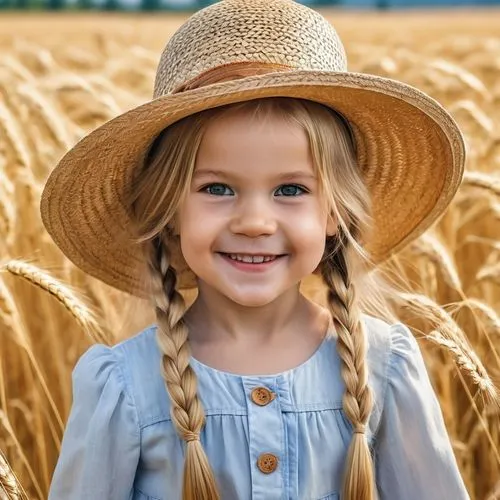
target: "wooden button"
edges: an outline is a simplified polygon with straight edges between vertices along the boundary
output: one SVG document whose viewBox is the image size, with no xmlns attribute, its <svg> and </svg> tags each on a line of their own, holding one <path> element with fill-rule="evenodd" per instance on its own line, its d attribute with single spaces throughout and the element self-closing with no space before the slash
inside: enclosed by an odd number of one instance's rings
<svg viewBox="0 0 500 500">
<path fill-rule="evenodd" d="M 257 461 L 257 465 L 260 471 L 265 474 L 269 474 L 275 471 L 278 465 L 278 458 L 274 454 L 268 453 L 264 453 L 259 456 Z"/>
<path fill-rule="evenodd" d="M 253 389 L 251 393 L 251 398 L 254 403 L 260 406 L 265 406 L 275 399 L 275 394 L 267 388 L 263 387 L 258 387 Z"/>
</svg>

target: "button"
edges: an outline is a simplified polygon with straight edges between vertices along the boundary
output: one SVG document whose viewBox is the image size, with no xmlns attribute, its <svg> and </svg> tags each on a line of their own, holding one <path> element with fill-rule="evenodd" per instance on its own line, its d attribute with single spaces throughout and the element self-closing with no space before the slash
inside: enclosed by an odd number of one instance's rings
<svg viewBox="0 0 500 500">
<path fill-rule="evenodd" d="M 251 393 L 251 398 L 254 403 L 260 406 L 266 406 L 275 399 L 275 393 L 264 387 L 258 387 L 253 389 Z"/>
<path fill-rule="evenodd" d="M 260 471 L 265 474 L 269 474 L 275 471 L 278 465 L 278 458 L 274 454 L 268 453 L 264 453 L 259 456 L 257 461 L 257 465 Z"/>
</svg>

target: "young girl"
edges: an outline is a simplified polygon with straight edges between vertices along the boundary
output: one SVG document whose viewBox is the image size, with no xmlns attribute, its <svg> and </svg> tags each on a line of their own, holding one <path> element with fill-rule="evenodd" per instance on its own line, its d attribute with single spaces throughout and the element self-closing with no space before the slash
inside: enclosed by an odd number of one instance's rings
<svg viewBox="0 0 500 500">
<path fill-rule="evenodd" d="M 387 317 L 370 278 L 375 266 L 423 232 L 444 211 L 458 187 L 463 172 L 464 152 L 462 137 L 451 117 L 430 97 L 402 83 L 370 75 L 347 72 L 344 50 L 332 26 L 317 13 L 290 0 L 224 0 L 196 13 L 173 35 L 160 59 L 153 100 L 110 121 L 87 136 L 65 156 L 49 178 L 42 199 L 42 215 L 48 231 L 69 258 L 88 273 L 117 288 L 153 300 L 157 323 L 115 347 L 93 346 L 80 359 L 73 373 L 74 400 L 49 496 L 51 500 L 145 499 L 178 500 L 250 499 L 351 500 L 456 500 L 468 498 L 418 346 L 408 328 Z M 299 283 L 314 272 L 328 288 L 326 309 L 302 296 Z M 180 291 L 197 286 L 195 302 L 187 309 Z"/>
</svg>

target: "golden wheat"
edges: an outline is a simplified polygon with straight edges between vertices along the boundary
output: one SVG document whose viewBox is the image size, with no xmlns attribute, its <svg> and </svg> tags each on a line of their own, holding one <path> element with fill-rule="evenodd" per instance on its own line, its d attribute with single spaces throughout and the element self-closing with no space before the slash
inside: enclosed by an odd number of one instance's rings
<svg viewBox="0 0 500 500">
<path fill-rule="evenodd" d="M 474 187 L 483 189 L 497 196 L 500 196 L 500 175 L 491 175 L 479 172 L 469 172 L 471 171 L 465 173 L 463 181 L 463 187 Z"/>
<path fill-rule="evenodd" d="M 490 266 L 486 266 L 480 269 L 476 276 L 477 282 L 486 281 L 490 280 L 499 285 L 500 285 L 500 261 Z"/>
<path fill-rule="evenodd" d="M 447 285 L 463 295 L 461 281 L 451 257 L 445 246 L 436 238 L 436 236 L 429 233 L 426 233 L 413 244 L 409 249 L 416 255 L 423 255 L 431 262 L 432 262 L 441 273 L 443 279 Z"/>
<path fill-rule="evenodd" d="M 427 333 L 424 333 L 423 338 L 434 342 L 446 348 L 445 351 L 453 355 L 454 360 L 459 368 L 466 372 L 471 379 L 485 395 L 493 401 L 500 402 L 497 390 L 484 366 L 469 343 L 464 332 L 447 312 L 428 297 L 424 295 L 416 294 L 401 294 L 401 307 L 410 309 L 419 313 L 429 322 L 434 325 L 434 329 Z"/>
<path fill-rule="evenodd" d="M 101 330 L 92 313 L 81 300 L 77 298 L 74 291 L 34 265 L 21 261 L 12 260 L 2 265 L 0 268 L 24 279 L 36 286 L 46 291 L 56 298 L 72 315 L 85 332 L 89 334 L 94 342 L 109 343 L 109 339 Z"/>
<path fill-rule="evenodd" d="M 9 148 L 13 155 L 14 164 L 24 167 L 29 167 L 30 163 L 28 151 L 25 148 L 19 132 L 15 124 L 14 119 L 8 109 L 0 103 L 0 131 L 5 140 L 3 142 Z"/>
<path fill-rule="evenodd" d="M 54 141 L 58 147 L 65 148 L 69 148 L 72 142 L 68 134 L 63 122 L 61 122 L 59 114 L 56 111 L 36 88 L 32 85 L 26 84 L 18 87 L 18 92 L 24 103 L 27 107 L 30 114 L 31 120 L 37 121 L 39 128 L 45 128 L 50 139 Z"/>
<path fill-rule="evenodd" d="M 13 472 L 10 468 L 3 454 L 0 449 L 0 500 L 18 500 L 20 497 L 18 484 L 15 477 Z"/>
</svg>

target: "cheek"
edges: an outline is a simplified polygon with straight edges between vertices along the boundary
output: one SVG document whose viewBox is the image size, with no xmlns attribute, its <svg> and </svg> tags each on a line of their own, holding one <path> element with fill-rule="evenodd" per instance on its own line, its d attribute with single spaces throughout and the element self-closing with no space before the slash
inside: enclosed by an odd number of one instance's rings
<svg viewBox="0 0 500 500">
<path fill-rule="evenodd" d="M 208 251 L 212 251 L 217 235 L 220 229 L 217 221 L 212 217 L 208 217 L 206 210 L 201 210 L 193 203 L 179 211 L 179 232 L 182 252 L 186 260 L 195 259 Z"/>
<path fill-rule="evenodd" d="M 188 267 L 198 276 L 203 268 L 204 257 L 207 252 L 207 247 L 206 242 L 203 237 L 197 229 L 198 226 L 194 225 L 185 225 L 181 226 L 180 237 L 180 249 L 184 260 Z"/>
<path fill-rule="evenodd" d="M 183 254 L 195 254 L 200 251 L 203 246 L 207 244 L 206 227 L 196 221 L 191 219 L 190 221 L 185 221 L 180 227 L 180 236 L 181 246 Z"/>
<path fill-rule="evenodd" d="M 327 227 L 327 217 L 323 210 L 316 206 L 312 206 L 295 214 L 295 216 L 290 218 L 289 231 L 296 243 L 300 247 L 319 247 L 323 248 L 325 240 Z"/>
<path fill-rule="evenodd" d="M 327 218 L 321 211 L 316 212 L 314 216 L 314 212 L 301 217 L 295 217 L 289 227 L 289 239 L 295 253 L 300 257 L 300 261 L 306 268 L 312 272 L 317 267 L 324 255 L 326 234 Z"/>
</svg>

